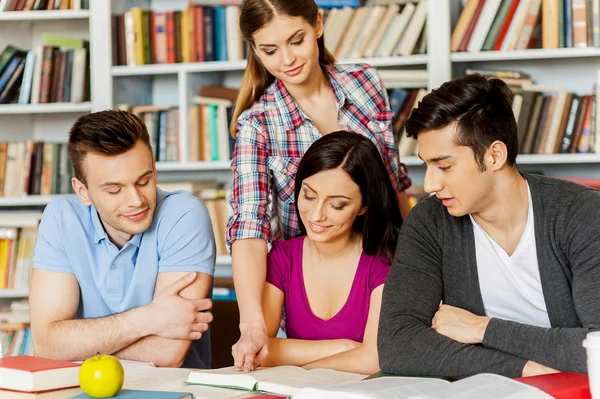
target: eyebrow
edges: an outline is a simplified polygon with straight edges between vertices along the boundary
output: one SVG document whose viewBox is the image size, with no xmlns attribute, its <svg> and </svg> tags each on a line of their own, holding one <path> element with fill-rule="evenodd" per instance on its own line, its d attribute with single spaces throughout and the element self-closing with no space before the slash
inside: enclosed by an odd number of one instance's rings
<svg viewBox="0 0 600 399">
<path fill-rule="evenodd" d="M 297 35 L 302 32 L 303 32 L 303 29 L 299 29 L 290 36 L 286 41 L 286 43 L 288 43 Z M 272 44 L 259 44 L 258 47 L 276 47 L 276 45 Z"/>
<path fill-rule="evenodd" d="M 429 159 L 428 162 L 432 162 L 433 163 L 451 159 L 454 157 L 450 155 L 443 155 L 433 158 Z M 418 157 L 422 160 L 424 159 L 418 153 Z"/>
<path fill-rule="evenodd" d="M 349 200 L 351 200 L 352 199 L 348 197 L 343 195 L 334 195 L 332 196 L 327 196 L 327 198 L 343 198 Z M 303 187 L 304 186 L 308 188 L 312 191 L 316 193 L 316 191 L 306 183 L 303 183 Z"/>
<path fill-rule="evenodd" d="M 122 185 L 122 183 L 118 182 L 106 182 L 99 186 L 103 188 L 111 186 Z M 138 181 L 143 178 L 153 173 L 153 170 L 148 170 L 137 178 L 136 181 Z"/>
</svg>

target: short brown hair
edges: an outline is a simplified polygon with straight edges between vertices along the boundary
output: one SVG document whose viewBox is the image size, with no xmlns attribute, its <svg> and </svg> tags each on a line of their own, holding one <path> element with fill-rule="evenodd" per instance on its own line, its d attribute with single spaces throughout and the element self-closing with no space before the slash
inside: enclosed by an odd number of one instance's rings
<svg viewBox="0 0 600 399">
<path fill-rule="evenodd" d="M 69 133 L 68 148 L 69 154 L 75 173 L 76 178 L 86 185 L 86 179 L 83 168 L 83 161 L 88 153 L 93 153 L 105 156 L 114 156 L 122 154 L 134 147 L 140 139 L 151 149 L 149 135 L 145 124 L 134 114 L 120 110 L 107 110 L 85 115 L 77 119 Z"/>
<path fill-rule="evenodd" d="M 454 122 L 458 123 L 454 143 L 460 146 L 467 146 L 472 149 L 480 171 L 485 171 L 484 155 L 489 145 L 496 140 L 503 142 L 507 148 L 507 164 L 515 167 L 518 150 L 517 126 L 511 106 L 513 95 L 509 87 L 501 80 L 494 77 L 475 74 L 457 78 L 443 84 L 437 89 L 426 95 L 413 111 L 405 123 L 407 136 L 416 139 L 420 132 L 442 129 Z"/>
</svg>

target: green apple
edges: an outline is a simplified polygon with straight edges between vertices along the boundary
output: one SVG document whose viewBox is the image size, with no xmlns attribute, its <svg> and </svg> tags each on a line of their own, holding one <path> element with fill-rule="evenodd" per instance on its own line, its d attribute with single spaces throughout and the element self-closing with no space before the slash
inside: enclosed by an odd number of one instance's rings
<svg viewBox="0 0 600 399">
<path fill-rule="evenodd" d="M 99 354 L 84 361 L 80 368 L 79 379 L 81 389 L 89 396 L 95 398 L 108 398 L 116 396 L 120 391 L 124 382 L 124 371 L 120 362 L 116 357 L 109 355 L 101 355 Z"/>
</svg>

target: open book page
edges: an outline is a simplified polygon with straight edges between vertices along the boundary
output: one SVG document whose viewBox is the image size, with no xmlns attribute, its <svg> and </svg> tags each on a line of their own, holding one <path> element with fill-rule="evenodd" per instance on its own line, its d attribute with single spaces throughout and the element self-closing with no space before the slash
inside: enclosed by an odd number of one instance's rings
<svg viewBox="0 0 600 399">
<path fill-rule="evenodd" d="M 276 380 L 291 373 L 302 374 L 307 373 L 304 369 L 293 366 L 279 366 L 281 367 L 263 368 L 249 373 L 245 373 L 237 370 L 233 367 L 229 367 L 225 368 L 208 370 L 196 370 L 191 373 L 187 379 L 187 383 L 227 387 L 232 387 L 240 389 L 252 390 L 258 381 L 275 379 Z"/>
<path fill-rule="evenodd" d="M 131 365 L 124 363 L 125 379 L 123 388 L 133 390 L 149 390 L 162 391 L 185 392 L 193 393 L 195 399 L 223 399 L 232 398 L 240 395 L 240 391 L 230 389 L 201 386 L 186 385 L 185 383 L 190 373 L 190 369 L 170 368 L 160 368 L 147 366 L 143 367 L 138 364 Z"/>
<path fill-rule="evenodd" d="M 407 399 L 412 398 L 416 395 L 437 388 L 446 388 L 451 385 L 448 381 L 433 378 L 399 377 L 383 377 L 375 379 L 319 388 L 305 388 L 293 396 L 294 399 L 403 399 Z"/>
<path fill-rule="evenodd" d="M 457 381 L 444 387 L 428 391 L 428 393 L 415 396 L 412 399 L 478 399 L 482 398 L 491 399 L 552 399 L 552 397 L 544 392 L 536 388 L 502 376 L 493 374 L 480 374 Z"/>
<path fill-rule="evenodd" d="M 260 379 L 257 387 L 259 391 L 291 396 L 295 394 L 305 387 L 315 387 L 331 385 L 354 381 L 359 381 L 367 377 L 366 375 L 342 372 L 334 370 L 324 369 L 314 369 L 301 373 L 293 372 L 286 375 L 282 373 L 272 376 L 267 379 Z"/>
</svg>

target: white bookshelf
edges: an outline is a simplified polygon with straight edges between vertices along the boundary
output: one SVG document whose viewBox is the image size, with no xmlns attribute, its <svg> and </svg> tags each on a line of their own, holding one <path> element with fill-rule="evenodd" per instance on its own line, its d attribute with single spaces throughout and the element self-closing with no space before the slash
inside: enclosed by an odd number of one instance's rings
<svg viewBox="0 0 600 399">
<path fill-rule="evenodd" d="M 559 49 L 533 49 L 509 51 L 495 51 L 473 52 L 461 52 L 451 53 L 450 58 L 452 62 L 471 62 L 494 61 L 527 60 L 549 60 L 569 58 L 581 58 L 600 57 L 600 48 L 561 48 Z"/>
<path fill-rule="evenodd" d="M 51 20 L 56 21 L 74 19 L 89 19 L 91 13 L 87 10 L 49 10 L 47 11 L 34 11 L 0 12 L 0 21 L 32 21 Z"/>
<path fill-rule="evenodd" d="M 20 299 L 27 298 L 29 295 L 29 291 L 26 289 L 0 289 L 0 299 Z"/>
<path fill-rule="evenodd" d="M 78 113 L 87 113 L 91 111 L 92 107 L 91 102 L 84 102 L 80 103 L 59 103 L 37 104 L 4 104 L 0 105 L 0 115 L 36 114 Z"/>
</svg>

